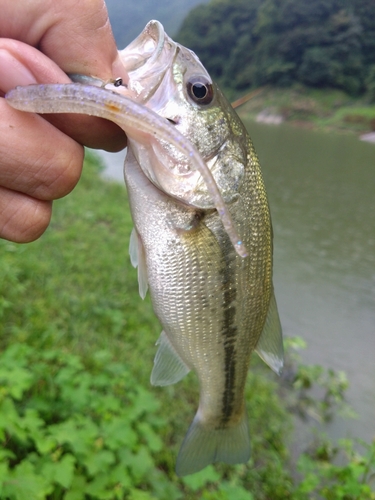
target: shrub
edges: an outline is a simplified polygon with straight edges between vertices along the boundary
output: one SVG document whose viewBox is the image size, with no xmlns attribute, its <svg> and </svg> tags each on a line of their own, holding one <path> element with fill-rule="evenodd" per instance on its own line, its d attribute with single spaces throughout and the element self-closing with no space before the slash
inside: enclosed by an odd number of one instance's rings
<svg viewBox="0 0 375 500">
<path fill-rule="evenodd" d="M 0 486 L 1 498 L 24 499 L 62 498 L 66 500 L 77 500 L 89 497 L 98 499 L 145 498 L 180 498 L 178 491 L 163 472 L 155 467 L 155 457 L 164 446 L 157 432 L 166 422 L 156 412 L 160 405 L 152 394 L 139 385 L 123 364 L 116 362 L 108 351 L 99 351 L 92 355 L 89 368 L 79 356 L 59 350 L 50 349 L 43 351 L 25 345 L 15 344 L 6 349 L 0 357 L 0 439 L 4 443 L 1 451 Z"/>
</svg>

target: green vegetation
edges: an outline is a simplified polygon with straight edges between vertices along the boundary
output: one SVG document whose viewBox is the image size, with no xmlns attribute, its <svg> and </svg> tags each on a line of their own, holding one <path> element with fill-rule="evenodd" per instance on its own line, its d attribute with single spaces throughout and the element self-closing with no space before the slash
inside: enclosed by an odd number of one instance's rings
<svg viewBox="0 0 375 500">
<path fill-rule="evenodd" d="M 251 99 L 236 110 L 243 120 L 255 120 L 259 113 L 267 113 L 281 116 L 286 122 L 307 128 L 358 134 L 375 130 L 375 104 L 370 105 L 365 97 L 353 97 L 341 90 L 329 89 L 318 89 L 310 88 L 300 85 L 295 85 L 288 88 L 265 87 Z"/>
<path fill-rule="evenodd" d="M 247 386 L 246 395 L 252 438 L 252 459 L 248 464 L 232 467 L 221 464 L 208 467 L 200 473 L 179 480 L 173 472 L 176 454 L 196 409 L 198 398 L 197 382 L 193 373 L 174 387 L 152 388 L 148 382 L 160 328 L 147 298 L 143 303 L 138 295 L 136 272 L 130 267 L 127 251 L 131 225 L 124 186 L 105 182 L 100 177 L 97 161 L 89 155 L 80 184 L 70 196 L 55 203 L 52 223 L 44 236 L 34 244 L 20 245 L 1 240 L 0 293 L 0 498 L 4 500 L 109 500 L 186 499 L 307 500 L 314 498 L 357 500 L 375 500 L 369 484 L 375 472 L 375 446 L 365 446 L 359 451 L 350 441 L 336 447 L 322 439 L 298 460 L 296 476 L 289 452 L 292 411 L 301 414 L 319 414 L 322 420 L 330 418 L 333 409 L 342 404 L 346 381 L 342 374 L 326 372 L 319 367 L 305 367 L 296 359 L 290 358 L 282 384 L 255 358 Z M 323 390 L 322 400 L 316 402 L 308 394 L 317 381 Z"/>
<path fill-rule="evenodd" d="M 269 85 L 290 87 L 294 82 L 317 88 L 337 88 L 354 95 L 366 93 L 370 99 L 375 99 L 375 4 L 372 0 L 212 0 L 208 4 L 197 6 L 186 18 L 177 36 L 178 41 L 196 52 L 212 76 L 224 86 L 239 90 Z"/>
</svg>

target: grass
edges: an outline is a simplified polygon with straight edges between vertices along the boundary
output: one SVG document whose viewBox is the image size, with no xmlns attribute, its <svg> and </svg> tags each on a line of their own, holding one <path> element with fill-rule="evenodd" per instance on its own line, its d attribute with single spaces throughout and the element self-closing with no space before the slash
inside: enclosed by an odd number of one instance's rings
<svg viewBox="0 0 375 500">
<path fill-rule="evenodd" d="M 369 132 L 375 129 L 375 104 L 369 102 L 365 97 L 355 98 L 341 91 L 332 89 L 312 89 L 297 85 L 290 88 L 266 88 L 238 109 L 239 115 L 243 118 L 255 120 L 259 113 L 266 110 L 271 114 L 281 115 L 285 121 L 300 127 L 302 126 L 307 128 L 358 134 Z"/>
</svg>

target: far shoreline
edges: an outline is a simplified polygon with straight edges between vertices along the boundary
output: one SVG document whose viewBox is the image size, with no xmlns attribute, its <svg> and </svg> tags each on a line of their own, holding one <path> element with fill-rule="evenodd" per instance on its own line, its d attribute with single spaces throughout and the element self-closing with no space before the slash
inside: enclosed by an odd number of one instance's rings
<svg viewBox="0 0 375 500">
<path fill-rule="evenodd" d="M 350 96 L 339 90 L 325 89 L 311 89 L 300 86 L 288 88 L 275 88 L 265 87 L 251 92 L 248 99 L 242 97 L 243 104 L 236 109 L 242 120 L 249 120 L 270 125 L 280 125 L 284 123 L 306 129 L 355 135 L 362 141 L 369 142 L 375 145 L 375 104 L 366 101 L 364 97 L 358 98 Z"/>
</svg>

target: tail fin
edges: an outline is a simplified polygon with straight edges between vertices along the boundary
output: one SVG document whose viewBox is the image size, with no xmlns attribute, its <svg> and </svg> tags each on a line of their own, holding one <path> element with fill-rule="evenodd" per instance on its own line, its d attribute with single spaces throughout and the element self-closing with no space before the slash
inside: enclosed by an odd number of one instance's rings
<svg viewBox="0 0 375 500">
<path fill-rule="evenodd" d="M 219 429 L 209 429 L 203 425 L 197 414 L 196 415 L 186 435 L 178 455 L 176 466 L 176 471 L 177 475 L 182 476 L 194 473 L 199 471 L 208 465 L 215 462 L 224 462 L 230 464 L 244 463 L 248 461 L 250 457 L 250 442 L 247 416 L 245 411 L 243 417 L 236 426 Z"/>
</svg>

